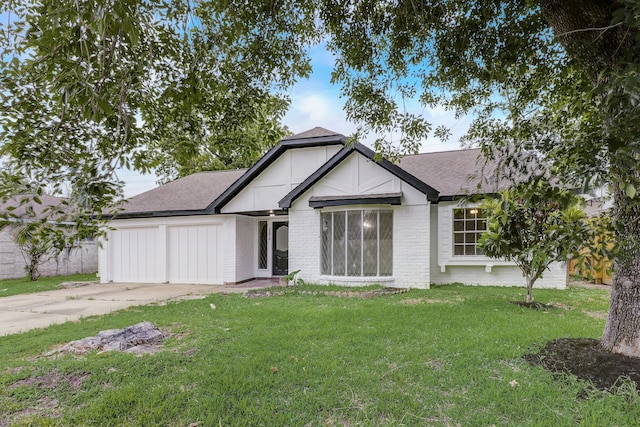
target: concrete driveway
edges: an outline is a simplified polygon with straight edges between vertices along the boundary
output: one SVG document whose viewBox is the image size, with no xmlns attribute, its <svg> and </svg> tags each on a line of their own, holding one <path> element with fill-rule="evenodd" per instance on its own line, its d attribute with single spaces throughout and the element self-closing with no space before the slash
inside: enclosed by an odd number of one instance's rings
<svg viewBox="0 0 640 427">
<path fill-rule="evenodd" d="M 0 336 L 22 332 L 55 324 L 78 320 L 83 317 L 106 314 L 128 307 L 173 300 L 192 299 L 199 298 L 214 293 L 243 293 L 250 289 L 275 285 L 270 281 L 252 281 L 241 285 L 227 286 L 205 285 L 151 284 L 91 284 L 75 288 L 55 290 L 0 298 Z"/>
</svg>

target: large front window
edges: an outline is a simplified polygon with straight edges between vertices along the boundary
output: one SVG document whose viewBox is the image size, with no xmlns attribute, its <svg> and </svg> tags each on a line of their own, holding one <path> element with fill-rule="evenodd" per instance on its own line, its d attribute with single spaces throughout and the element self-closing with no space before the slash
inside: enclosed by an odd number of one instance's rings
<svg viewBox="0 0 640 427">
<path fill-rule="evenodd" d="M 453 212 L 453 247 L 455 256 L 472 256 L 483 255 L 482 251 L 478 246 L 478 242 L 482 234 L 487 228 L 486 211 L 476 208 L 456 208 Z"/>
<path fill-rule="evenodd" d="M 393 244 L 393 213 L 389 210 L 349 210 L 346 211 L 325 212 L 321 214 L 321 237 L 322 241 L 321 266 L 322 274 L 337 276 L 392 276 Z"/>
</svg>

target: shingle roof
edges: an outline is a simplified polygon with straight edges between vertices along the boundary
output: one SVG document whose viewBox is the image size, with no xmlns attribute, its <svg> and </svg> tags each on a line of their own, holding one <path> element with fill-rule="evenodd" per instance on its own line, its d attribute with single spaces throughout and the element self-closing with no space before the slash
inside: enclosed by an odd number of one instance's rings
<svg viewBox="0 0 640 427">
<path fill-rule="evenodd" d="M 171 182 L 135 196 L 128 200 L 123 210 L 117 215 L 121 217 L 132 216 L 136 214 L 196 211 L 204 210 L 233 183 L 245 173 L 246 169 L 205 172 L 199 172 Z"/>
<path fill-rule="evenodd" d="M 419 154 L 406 156 L 397 164 L 403 169 L 417 178 L 433 187 L 440 192 L 439 197 L 444 198 L 474 194 L 483 194 L 494 193 L 504 188 L 506 185 L 497 185 L 494 178 L 495 172 L 495 167 L 490 165 L 486 166 L 480 149 L 468 149 L 451 151 Z"/>
<path fill-rule="evenodd" d="M 319 127 L 312 129 L 284 139 L 250 169 L 207 172 L 200 172 L 174 181 L 133 197 L 124 205 L 124 209 L 118 214 L 119 218 L 201 214 L 214 213 L 258 175 L 283 152 L 290 148 L 331 144 L 344 144 L 345 139 L 344 135 Z M 492 167 L 485 167 L 479 148 L 405 156 L 397 165 L 385 164 L 387 169 L 393 169 L 396 174 L 418 188 L 424 188 L 432 201 L 443 200 L 471 194 L 486 193 L 493 193 L 505 187 L 496 185 L 495 180 L 491 178 L 496 172 Z M 356 143 L 356 148 L 360 147 L 361 154 L 369 149 Z M 354 147 L 346 147 L 342 150 L 352 151 Z"/>
<path fill-rule="evenodd" d="M 315 128 L 284 138 L 283 140 L 305 139 L 312 138 L 325 137 L 336 136 L 340 136 L 344 137 L 344 136 L 336 132 L 320 127 L 313 127 Z"/>
<path fill-rule="evenodd" d="M 48 207 L 60 205 L 65 199 L 64 198 L 52 196 L 44 194 L 39 196 L 41 203 L 36 203 L 33 199 L 34 195 L 28 195 L 24 194 L 11 197 L 4 202 L 0 201 L 0 213 L 8 213 L 13 217 L 20 217 L 27 216 L 33 218 L 42 218 Z M 31 207 L 33 209 L 33 213 L 27 214 L 27 207 Z M 25 199 L 30 200 L 24 204 L 20 204 Z M 7 209 L 12 206 L 14 209 L 10 211 Z"/>
</svg>

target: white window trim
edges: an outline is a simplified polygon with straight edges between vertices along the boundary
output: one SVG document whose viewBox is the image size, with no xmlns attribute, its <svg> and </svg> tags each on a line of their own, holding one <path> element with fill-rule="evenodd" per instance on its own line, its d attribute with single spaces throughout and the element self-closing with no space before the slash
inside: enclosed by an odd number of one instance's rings
<svg viewBox="0 0 640 427">
<path fill-rule="evenodd" d="M 443 216 L 442 220 L 439 218 L 439 227 L 444 221 L 446 230 L 438 231 L 439 240 L 438 245 L 438 263 L 441 273 L 446 272 L 446 266 L 484 266 L 486 272 L 490 273 L 493 267 L 504 266 L 511 266 L 515 265 L 514 263 L 503 259 L 499 259 L 491 258 L 485 255 L 475 255 L 471 256 L 465 255 L 453 255 L 454 251 L 453 227 L 454 221 L 454 209 L 465 209 L 480 208 L 480 203 L 471 203 L 463 205 L 457 203 L 453 203 L 438 210 L 438 214 Z M 448 247 L 449 256 L 443 256 L 443 249 Z"/>
<path fill-rule="evenodd" d="M 254 223 L 254 234 L 253 238 L 254 252 L 253 268 L 255 277 L 263 278 L 266 277 L 272 277 L 273 257 L 273 246 L 272 242 L 273 236 L 273 222 L 289 222 L 289 215 L 281 215 L 279 216 L 274 216 L 256 217 Z M 258 268 L 259 262 L 259 221 L 267 221 L 267 269 L 262 269 Z"/>
</svg>

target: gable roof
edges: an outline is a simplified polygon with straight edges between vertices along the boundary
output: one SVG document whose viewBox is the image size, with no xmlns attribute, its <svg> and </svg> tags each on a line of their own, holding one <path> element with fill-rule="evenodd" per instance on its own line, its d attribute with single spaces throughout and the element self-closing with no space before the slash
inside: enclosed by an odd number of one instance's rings
<svg viewBox="0 0 640 427">
<path fill-rule="evenodd" d="M 133 197 L 124 205 L 116 218 L 159 217 L 210 214 L 217 213 L 288 149 L 336 145 L 342 145 L 341 150 L 278 202 L 281 208 L 287 209 L 301 195 L 354 152 L 375 161 L 375 151 L 361 144 L 346 145 L 346 136 L 320 127 L 316 128 L 285 138 L 248 169 L 207 172 L 200 172 L 174 181 Z M 375 163 L 426 195 L 427 199 L 435 203 L 472 194 L 492 194 L 504 188 L 491 179 L 485 179 L 495 175 L 495 168 L 485 167 L 479 148 L 405 156 L 397 165 L 385 159 Z M 481 176 L 485 178 L 480 186 Z"/>
<path fill-rule="evenodd" d="M 116 217 L 121 219 L 140 217 L 159 217 L 206 214 L 219 213 L 223 206 L 227 203 L 288 149 L 332 145 L 344 145 L 346 137 L 340 134 L 320 127 L 316 127 L 308 131 L 287 137 L 270 150 L 249 169 L 243 169 L 222 171 L 200 172 L 176 180 L 130 198 Z"/>
<path fill-rule="evenodd" d="M 293 148 L 315 147 L 333 145 L 344 145 L 346 140 L 346 136 L 318 127 L 296 135 L 294 135 L 280 141 L 280 143 L 268 152 L 241 177 L 235 182 L 225 191 L 216 198 L 212 205 L 216 213 L 220 213 L 220 210 L 234 197 L 287 150 Z"/>
<path fill-rule="evenodd" d="M 346 146 L 342 149 L 327 162 L 279 201 L 279 206 L 286 209 L 291 207 L 293 202 L 349 156 L 353 152 L 357 152 L 371 160 L 375 160 L 375 152 L 369 148 L 356 142 L 353 146 Z M 431 186 L 422 181 L 386 159 L 377 162 L 381 167 L 406 182 L 426 195 L 428 200 L 435 202 L 438 200 L 438 191 Z"/>
</svg>

